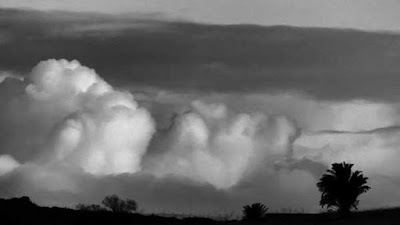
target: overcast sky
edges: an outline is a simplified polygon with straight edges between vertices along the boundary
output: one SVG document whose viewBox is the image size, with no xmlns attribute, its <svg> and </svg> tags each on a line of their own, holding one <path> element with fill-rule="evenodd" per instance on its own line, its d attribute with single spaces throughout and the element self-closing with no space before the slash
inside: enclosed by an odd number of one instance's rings
<svg viewBox="0 0 400 225">
<path fill-rule="evenodd" d="M 121 0 L 110 1 L 106 0 L 60 0 L 56 1 L 48 0 L 0 0 L 0 6 L 5 7 L 29 7 L 37 9 L 52 9 L 76 11 L 84 11 L 114 13 L 159 13 L 166 17 L 186 19 L 200 22 L 204 22 L 218 24 L 235 24 L 242 23 L 266 25 L 275 25 L 279 24 L 301 26 L 336 27 L 340 27 L 376 30 L 400 30 L 400 0 L 350 0 L 304 0 L 300 1 L 292 0 L 249 0 L 245 1 L 239 0 Z"/>
<path fill-rule="evenodd" d="M 166 212 L 209 213 L 240 212 L 242 205 L 262 201 L 273 211 L 288 208 L 317 212 L 320 195 L 315 185 L 323 172 L 334 162 L 348 161 L 365 173 L 372 188 L 360 201 L 360 209 L 400 205 L 400 88 L 400 34 L 381 30 L 397 30 L 399 5 L 396 1 L 313 1 L 122 1 L 118 3 L 106 1 L 11 1 L 1 1 L 0 26 L 0 198 L 27 195 L 39 204 L 69 206 L 79 203 L 100 203 L 104 195 L 113 194 L 136 199 L 144 212 Z M 369 30 L 338 29 L 344 27 L 360 28 Z M 284 24 L 300 26 L 259 26 Z M 309 26 L 322 26 L 326 28 L 313 28 Z"/>
</svg>

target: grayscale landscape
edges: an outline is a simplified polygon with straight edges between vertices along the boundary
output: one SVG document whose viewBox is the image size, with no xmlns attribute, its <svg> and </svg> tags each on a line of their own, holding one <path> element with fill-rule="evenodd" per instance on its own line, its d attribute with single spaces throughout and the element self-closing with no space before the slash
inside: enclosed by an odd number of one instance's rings
<svg viewBox="0 0 400 225">
<path fill-rule="evenodd" d="M 11 224 L 337 224 L 397 224 L 400 219 L 400 15 L 400 2 L 396 0 L 379 1 L 375 0 L 247 0 L 83 0 L 79 1 L 49 0 L 0 0 L 0 224 Z"/>
</svg>

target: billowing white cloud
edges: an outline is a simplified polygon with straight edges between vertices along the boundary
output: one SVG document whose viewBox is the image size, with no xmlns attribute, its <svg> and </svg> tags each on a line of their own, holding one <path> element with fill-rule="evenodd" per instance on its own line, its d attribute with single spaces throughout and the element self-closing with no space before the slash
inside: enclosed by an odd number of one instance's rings
<svg viewBox="0 0 400 225">
<path fill-rule="evenodd" d="M 251 114 L 230 112 L 223 104 L 208 104 L 196 100 L 192 104 L 192 110 L 176 118 L 175 123 L 166 135 L 167 139 L 158 146 L 169 149 L 154 159 L 153 167 L 149 169 L 158 176 L 171 174 L 188 177 L 200 182 L 207 182 L 219 188 L 228 188 L 238 183 L 246 173 L 255 168 L 257 164 L 268 160 L 273 161 L 285 156 L 290 149 L 288 146 L 289 140 L 296 130 L 293 124 L 284 117 L 274 116 L 270 117 L 262 114 Z"/>
<path fill-rule="evenodd" d="M 20 166 L 19 162 L 16 161 L 12 156 L 8 155 L 0 155 L 0 176 L 1 176 L 8 173 L 12 171 Z"/>
<path fill-rule="evenodd" d="M 52 134 L 46 147 L 48 149 L 43 157 L 50 163 L 73 165 L 81 168 L 87 172 L 98 175 L 125 173 L 133 173 L 140 170 L 140 163 L 154 131 L 154 123 L 148 111 L 140 107 L 130 93 L 116 90 L 99 77 L 94 70 L 81 65 L 78 61 L 56 60 L 48 60 L 40 63 L 33 69 L 29 77 L 30 83 L 26 88 L 26 93 L 30 104 L 38 114 L 45 114 L 50 117 L 56 118 Z"/>
<path fill-rule="evenodd" d="M 0 137 L 1 154 L 0 159 L 0 176 L 18 168 L 19 182 L 33 188 L 36 194 L 41 191 L 83 194 L 79 191 L 87 178 L 96 183 L 103 179 L 111 179 L 114 175 L 127 176 L 125 182 L 132 176 L 148 176 L 155 180 L 193 181 L 193 186 L 210 188 L 218 192 L 231 191 L 240 194 L 240 198 L 257 200 L 268 189 L 300 208 L 303 196 L 316 198 L 315 177 L 333 162 L 346 161 L 355 163 L 357 168 L 374 177 L 397 179 L 398 163 L 399 129 L 394 127 L 399 123 L 398 106 L 394 103 L 385 103 L 362 100 L 336 101 L 317 100 L 301 94 L 290 93 L 268 94 L 215 94 L 158 92 L 134 94 L 114 88 L 100 77 L 94 70 L 82 65 L 77 61 L 57 60 L 52 59 L 41 62 L 29 73 L 25 80 L 14 87 L 22 89 L 23 93 L 16 91 L 14 96 L 2 96 L 5 102 L 1 108 L 0 121 L 5 125 L 0 128 L 4 135 Z M 107 183 L 107 190 L 112 189 L 113 185 Z M 255 184 L 258 180 L 265 183 Z"/>
</svg>

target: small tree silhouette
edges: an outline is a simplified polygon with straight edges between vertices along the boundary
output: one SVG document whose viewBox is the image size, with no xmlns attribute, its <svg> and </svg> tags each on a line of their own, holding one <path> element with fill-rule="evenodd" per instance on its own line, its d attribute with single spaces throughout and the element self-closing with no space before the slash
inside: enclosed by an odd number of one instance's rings
<svg viewBox="0 0 400 225">
<path fill-rule="evenodd" d="M 75 208 L 78 210 L 85 211 L 106 211 L 106 209 L 100 206 L 101 205 L 93 204 L 88 204 L 90 205 L 83 204 L 79 203 L 81 204 L 77 204 Z"/>
<path fill-rule="evenodd" d="M 247 205 L 243 206 L 243 219 L 248 220 L 254 220 L 259 219 L 265 217 L 266 214 L 269 208 L 267 208 L 264 204 L 258 203 L 254 203 L 251 205 Z"/>
<path fill-rule="evenodd" d="M 125 202 L 125 206 L 126 210 L 131 211 L 136 211 L 138 206 L 136 201 L 132 199 L 127 199 Z"/>
<path fill-rule="evenodd" d="M 326 174 L 325 173 L 317 184 L 317 186 L 322 193 L 320 203 L 321 207 L 333 208 L 342 214 L 346 214 L 350 213 L 351 209 L 356 209 L 359 202 L 358 198 L 362 193 L 366 193 L 370 188 L 370 187 L 366 185 L 368 178 L 363 176 L 362 172 L 358 171 L 352 172 L 353 164 L 344 163 L 336 163 L 332 164 L 332 169 L 328 170 Z"/>
<path fill-rule="evenodd" d="M 133 212 L 137 210 L 137 203 L 135 200 L 131 199 L 124 200 L 120 199 L 117 195 L 113 194 L 115 195 L 106 196 L 102 203 L 104 206 L 110 209 L 114 212 L 121 213 L 128 213 Z"/>
</svg>

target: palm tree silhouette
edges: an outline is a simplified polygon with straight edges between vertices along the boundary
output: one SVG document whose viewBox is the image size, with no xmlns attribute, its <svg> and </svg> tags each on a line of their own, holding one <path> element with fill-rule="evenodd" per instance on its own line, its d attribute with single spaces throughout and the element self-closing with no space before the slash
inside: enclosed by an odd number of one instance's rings
<svg viewBox="0 0 400 225">
<path fill-rule="evenodd" d="M 258 203 L 254 203 L 251 205 L 247 205 L 243 206 L 243 219 L 248 220 L 254 220 L 263 218 L 266 214 L 269 208 L 267 208 L 264 204 Z"/>
<path fill-rule="evenodd" d="M 348 214 L 352 208 L 356 209 L 359 202 L 358 197 L 363 193 L 367 192 L 371 188 L 366 185 L 368 178 L 363 175 L 361 171 L 352 172 L 353 164 L 344 163 L 336 163 L 332 164 L 332 169 L 328 170 L 326 175 L 325 173 L 317 184 L 320 192 L 322 192 L 320 203 L 321 207 L 327 206 L 327 208 L 335 208 L 339 212 L 343 214 Z"/>
</svg>

